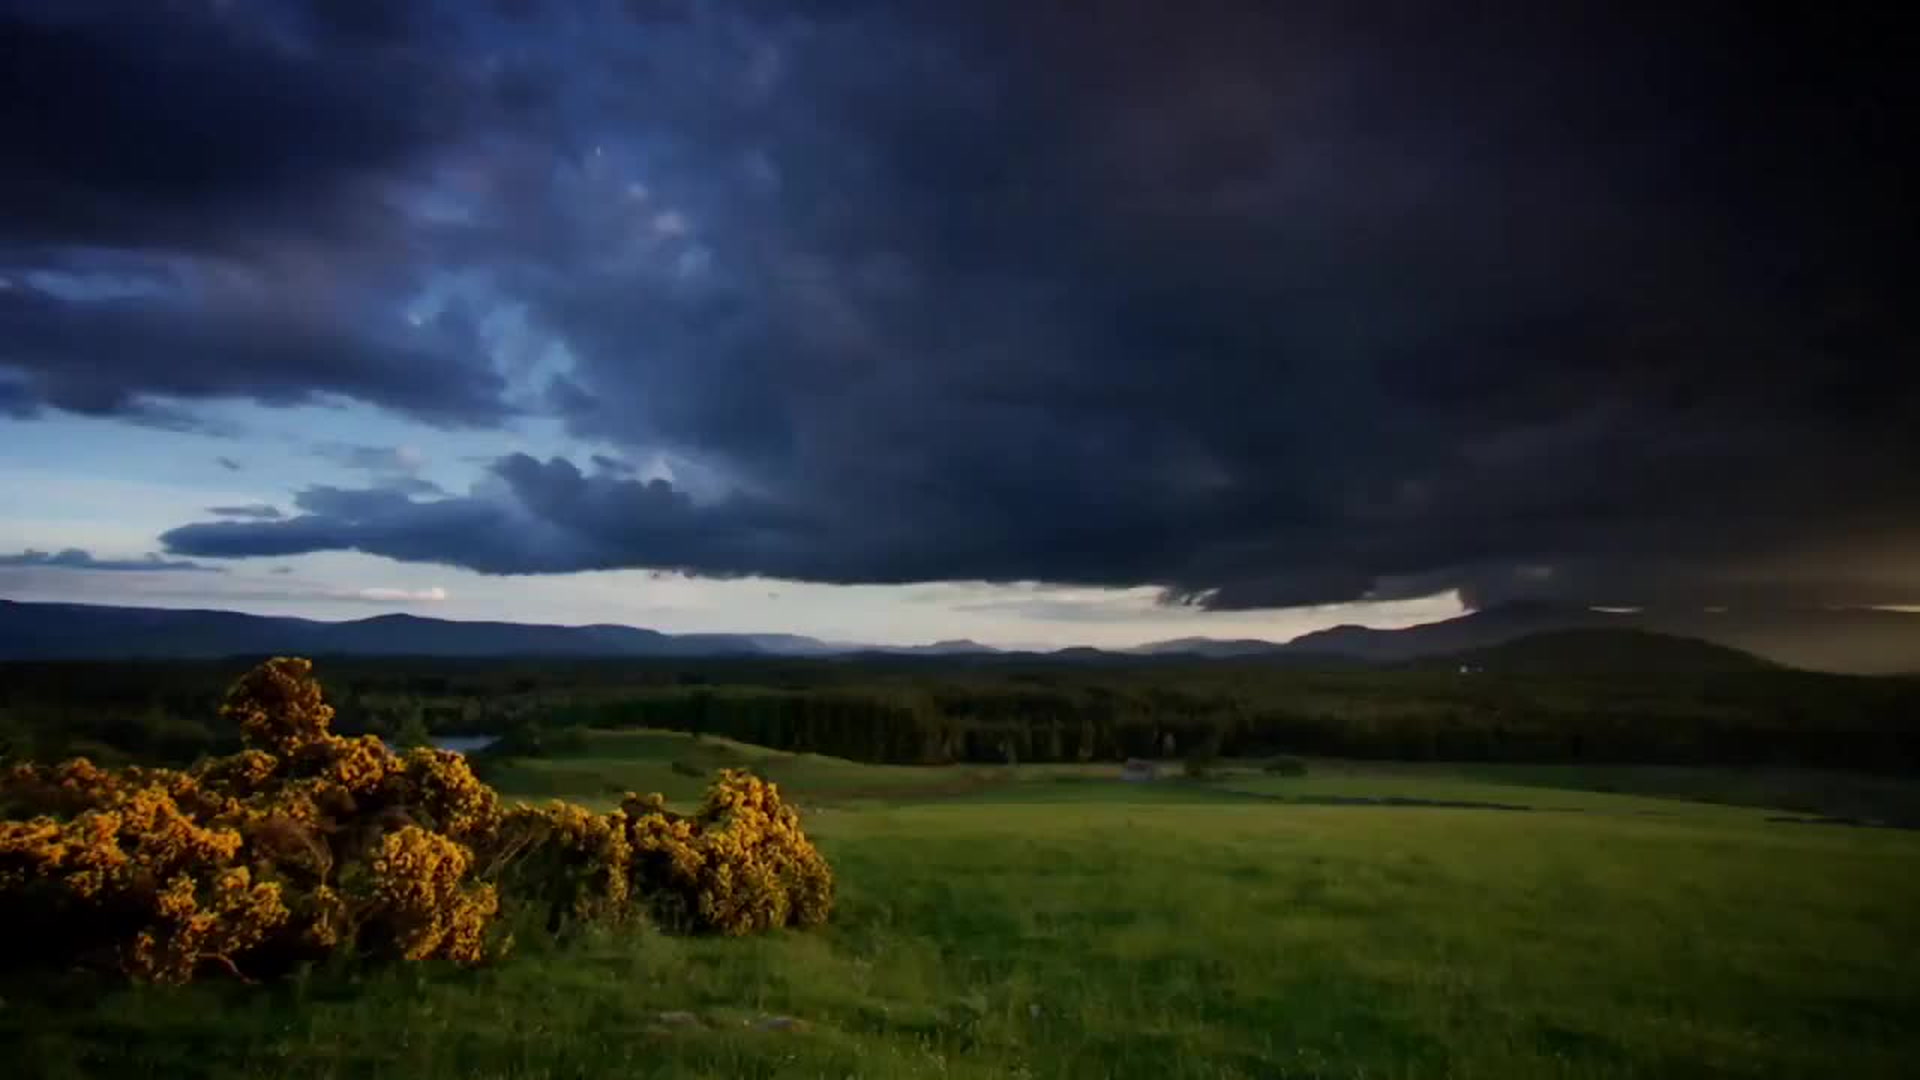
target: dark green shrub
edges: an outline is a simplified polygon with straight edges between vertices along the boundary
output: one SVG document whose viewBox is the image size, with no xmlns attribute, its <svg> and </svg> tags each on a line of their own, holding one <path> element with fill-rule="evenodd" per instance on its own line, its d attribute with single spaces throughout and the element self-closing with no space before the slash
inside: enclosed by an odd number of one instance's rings
<svg viewBox="0 0 1920 1080">
<path fill-rule="evenodd" d="M 1210 732 L 1207 736 L 1190 748 L 1183 761 L 1184 775 L 1191 779 L 1206 779 L 1214 775 L 1215 767 L 1219 759 L 1222 741 L 1218 732 Z"/>
<path fill-rule="evenodd" d="M 544 752 L 550 756 L 576 756 L 586 754 L 589 748 L 587 733 L 581 728 L 574 726 L 566 726 L 547 730 L 544 740 Z"/>
<path fill-rule="evenodd" d="M 528 721 L 513 725 L 502 732 L 500 738 L 480 752 L 478 756 L 485 759 L 505 759 L 519 757 L 542 757 L 547 753 L 546 734 L 536 722 Z"/>
<path fill-rule="evenodd" d="M 404 750 L 431 745 L 432 737 L 418 711 L 408 712 L 395 726 L 393 733 L 388 742 L 395 749 Z"/>
</svg>

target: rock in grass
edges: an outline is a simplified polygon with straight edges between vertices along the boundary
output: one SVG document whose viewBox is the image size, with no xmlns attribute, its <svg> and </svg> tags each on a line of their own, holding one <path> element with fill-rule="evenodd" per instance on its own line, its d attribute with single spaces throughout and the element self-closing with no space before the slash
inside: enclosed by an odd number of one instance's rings
<svg viewBox="0 0 1920 1080">
<path fill-rule="evenodd" d="M 668 1011 L 657 1014 L 656 1023 L 662 1027 L 669 1028 L 699 1027 L 704 1026 L 700 1019 L 696 1014 L 686 1011 Z"/>
<path fill-rule="evenodd" d="M 795 1032 L 806 1030 L 808 1026 L 805 1021 L 797 1018 L 784 1016 L 771 1016 L 752 1022 L 752 1026 L 757 1030 L 764 1031 Z"/>
</svg>

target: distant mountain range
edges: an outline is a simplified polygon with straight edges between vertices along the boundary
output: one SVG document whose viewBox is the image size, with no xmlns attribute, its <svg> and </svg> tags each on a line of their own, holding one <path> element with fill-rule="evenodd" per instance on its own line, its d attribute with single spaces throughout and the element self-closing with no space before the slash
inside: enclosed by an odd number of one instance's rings
<svg viewBox="0 0 1920 1080">
<path fill-rule="evenodd" d="M 1789 666 L 1814 670 L 1875 674 L 1920 672 L 1920 613 L 1872 609 L 1816 609 L 1761 612 L 1661 611 L 1608 612 L 1537 605 L 1516 605 L 1475 612 L 1449 620 L 1389 630 L 1342 626 L 1301 636 L 1286 645 L 1289 650 L 1340 654 L 1372 663 L 1392 663 L 1482 649 L 1532 635 L 1580 629 L 1633 631 L 1709 642 Z"/>
<path fill-rule="evenodd" d="M 1202 637 L 1186 637 L 1138 646 L 1124 651 L 1137 655 L 1194 655 L 1218 658 L 1227 658 L 1268 655 L 1278 651 L 1288 651 L 1291 646 L 1258 639 L 1213 639 Z"/>
<path fill-rule="evenodd" d="M 1566 675 L 1623 673 L 1658 674 L 1777 671 L 1781 666 L 1751 653 L 1696 639 L 1639 630 L 1602 627 L 1541 631 L 1496 644 L 1439 657 L 1419 658 L 1406 662 L 1412 666 L 1439 665 L 1475 672 Z"/>
<path fill-rule="evenodd" d="M 808 642 L 832 651 L 814 640 L 783 635 L 719 634 L 672 635 L 653 630 L 608 624 L 580 626 L 458 621 L 391 614 L 344 622 L 261 616 L 217 610 L 186 610 L 0 601 L 0 659 L 86 658 L 202 658 L 269 653 L 331 655 L 500 656 L 670 656 L 755 655 L 781 651 L 802 652 Z"/>
<path fill-rule="evenodd" d="M 1385 630 L 1346 625 L 1304 635 L 1290 642 L 1184 638 L 1115 651 L 1076 647 L 1047 653 L 1003 652 L 967 639 L 904 647 L 834 643 L 792 634 L 676 634 L 611 624 L 576 626 L 443 620 L 396 613 L 340 623 L 209 610 L 162 609 L 0 600 L 0 659 L 184 659 L 284 653 L 323 655 L 474 657 L 921 657 L 989 662 L 1022 659 L 1112 663 L 1206 659 L 1264 662 L 1296 668 L 1396 666 L 1439 659 L 1496 670 L 1714 670 L 1775 663 L 1821 670 L 1873 673 L 1920 672 L 1920 614 L 1876 610 L 1814 611 L 1758 617 L 1708 613 L 1611 613 L 1533 606 L 1490 609 L 1435 623 Z"/>
</svg>

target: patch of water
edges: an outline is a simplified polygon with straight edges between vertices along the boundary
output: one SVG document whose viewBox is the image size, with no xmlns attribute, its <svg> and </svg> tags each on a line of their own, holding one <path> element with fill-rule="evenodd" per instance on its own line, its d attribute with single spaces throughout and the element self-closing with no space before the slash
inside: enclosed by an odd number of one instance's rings
<svg viewBox="0 0 1920 1080">
<path fill-rule="evenodd" d="M 465 755 L 479 752 L 499 741 L 500 735 L 455 735 L 435 736 L 430 738 L 429 744 L 436 749 L 446 750 Z M 398 748 L 383 740 L 388 749 L 398 752 Z"/>
<path fill-rule="evenodd" d="M 501 736 L 495 735 L 449 735 L 433 737 L 430 741 L 435 748 L 463 754 L 475 753 L 485 749 L 498 741 Z"/>
</svg>

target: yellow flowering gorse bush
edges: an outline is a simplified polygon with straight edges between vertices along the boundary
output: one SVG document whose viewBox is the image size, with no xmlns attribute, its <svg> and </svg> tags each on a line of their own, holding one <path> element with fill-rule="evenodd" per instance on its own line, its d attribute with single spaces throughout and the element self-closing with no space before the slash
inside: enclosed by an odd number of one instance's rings
<svg viewBox="0 0 1920 1080">
<path fill-rule="evenodd" d="M 800 829 L 797 811 L 780 799 L 777 786 L 743 771 L 725 770 L 711 787 L 698 813 L 686 818 L 668 811 L 658 796 L 627 796 L 621 810 L 634 856 L 634 877 L 664 921 L 684 928 L 740 935 L 787 925 L 814 925 L 826 920 L 832 905 L 832 871 Z"/>
<path fill-rule="evenodd" d="M 281 657 L 261 665 L 233 684 L 220 713 L 241 730 L 247 749 L 191 769 L 99 769 L 82 758 L 55 765 L 16 765 L 0 779 L 0 927 L 12 962 L 103 963 L 139 979 L 179 983 L 210 970 L 257 978 L 342 948 L 369 959 L 483 961 L 506 945 L 498 926 L 502 906 L 532 910 L 551 926 L 652 915 L 676 929 L 733 934 L 822 922 L 832 908 L 832 874 L 773 785 L 740 771 L 721 774 L 696 815 L 676 816 L 658 796 L 628 796 L 619 810 L 603 815 L 569 803 L 507 807 L 458 754 L 423 748 L 396 755 L 375 737 L 339 737 L 308 660 Z"/>
</svg>

